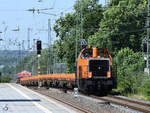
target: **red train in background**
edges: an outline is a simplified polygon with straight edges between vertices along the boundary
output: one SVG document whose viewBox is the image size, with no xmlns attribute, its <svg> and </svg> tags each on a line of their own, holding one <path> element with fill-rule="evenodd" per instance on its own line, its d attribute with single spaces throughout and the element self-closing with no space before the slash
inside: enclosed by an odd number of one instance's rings
<svg viewBox="0 0 150 113">
<path fill-rule="evenodd" d="M 60 87 L 64 88 L 68 87 L 71 88 L 78 87 L 80 91 L 85 92 L 108 92 L 117 87 L 117 82 L 116 77 L 115 68 L 113 65 L 112 58 L 110 52 L 105 48 L 95 48 L 91 47 L 89 48 L 85 48 L 81 51 L 77 60 L 77 62 L 76 73 L 70 74 L 48 74 L 37 76 L 20 77 L 20 82 L 22 85 L 31 86 L 38 86 L 39 81 L 41 82 L 43 86 L 50 87 Z"/>
<path fill-rule="evenodd" d="M 32 73 L 27 71 L 23 71 L 17 74 L 17 82 L 20 82 L 20 79 L 23 78 L 31 77 L 32 75 Z"/>
</svg>

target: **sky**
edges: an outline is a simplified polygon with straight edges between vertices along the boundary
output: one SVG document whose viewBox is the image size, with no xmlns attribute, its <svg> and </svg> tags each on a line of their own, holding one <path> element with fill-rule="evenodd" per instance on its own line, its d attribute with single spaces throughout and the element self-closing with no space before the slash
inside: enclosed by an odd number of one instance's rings
<svg viewBox="0 0 150 113">
<path fill-rule="evenodd" d="M 0 41 L 0 50 L 14 50 L 19 49 L 19 43 L 23 44 L 23 39 L 24 41 L 24 49 L 27 49 L 28 44 L 27 41 L 27 29 L 29 28 L 31 29 L 30 34 L 30 47 L 34 46 L 33 45 L 33 39 L 38 39 L 42 40 L 42 42 L 43 48 L 47 47 L 48 39 L 48 31 L 47 33 L 48 25 L 48 19 L 51 19 L 51 27 L 53 27 L 55 20 L 61 16 L 61 13 L 62 11 L 64 16 L 66 14 L 64 13 L 73 12 L 73 6 L 76 0 L 0 0 L 0 39 L 3 39 L 3 41 Z M 40 12 L 48 13 L 49 14 L 44 14 L 40 13 L 27 11 L 29 9 L 33 9 L 31 8 L 38 9 L 53 8 L 49 10 L 44 10 Z M 52 42 L 57 39 L 53 30 L 53 28 L 51 34 L 52 38 Z M 100 0 L 100 4 L 104 4 L 106 0 Z M 18 31 L 13 31 L 13 30 L 17 30 Z"/>
</svg>

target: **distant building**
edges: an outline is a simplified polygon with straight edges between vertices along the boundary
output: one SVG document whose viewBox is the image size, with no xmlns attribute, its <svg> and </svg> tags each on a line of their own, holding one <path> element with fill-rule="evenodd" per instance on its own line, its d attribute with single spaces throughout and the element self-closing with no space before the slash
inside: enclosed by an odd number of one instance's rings
<svg viewBox="0 0 150 113">
<path fill-rule="evenodd" d="M 53 73 L 65 73 L 66 69 L 66 67 L 65 63 L 56 63 L 54 66 L 54 67 Z"/>
</svg>

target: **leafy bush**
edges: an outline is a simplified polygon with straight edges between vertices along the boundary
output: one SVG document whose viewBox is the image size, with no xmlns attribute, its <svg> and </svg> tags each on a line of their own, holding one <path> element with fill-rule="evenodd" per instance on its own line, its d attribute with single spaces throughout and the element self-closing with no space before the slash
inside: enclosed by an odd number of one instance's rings
<svg viewBox="0 0 150 113">
<path fill-rule="evenodd" d="M 3 83 L 9 83 L 11 79 L 12 78 L 8 75 L 4 75 L 0 77 L 0 82 Z"/>
<path fill-rule="evenodd" d="M 141 92 L 146 96 L 149 101 L 150 99 L 150 77 L 148 76 L 144 78 L 146 79 L 145 80 L 141 88 L 140 89 Z"/>
<path fill-rule="evenodd" d="M 143 73 L 144 67 L 144 57 L 142 53 L 140 52 L 138 52 L 136 53 L 129 48 L 125 48 L 121 50 L 120 50 L 115 58 L 115 61 L 117 65 L 118 84 L 118 88 L 125 94 L 129 93 L 134 92 L 136 93 L 139 86 L 140 87 L 141 85 L 143 80 L 142 79 L 144 75 Z"/>
</svg>

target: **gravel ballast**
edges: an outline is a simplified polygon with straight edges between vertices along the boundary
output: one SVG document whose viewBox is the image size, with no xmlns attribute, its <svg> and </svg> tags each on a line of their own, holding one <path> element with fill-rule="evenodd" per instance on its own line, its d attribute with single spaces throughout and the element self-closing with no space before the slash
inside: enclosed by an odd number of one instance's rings
<svg viewBox="0 0 150 113">
<path fill-rule="evenodd" d="M 92 98 L 87 96 L 81 95 L 80 94 L 76 97 L 75 97 L 73 92 L 69 91 L 66 94 L 64 91 L 57 89 L 53 88 L 46 90 L 48 89 L 40 88 L 41 89 L 37 89 L 35 90 L 34 88 L 34 91 L 51 96 L 66 102 L 72 103 L 71 104 L 81 108 L 85 109 L 89 111 L 92 111 L 94 113 L 137 113 L 137 111 L 134 111 L 127 108 L 125 108 L 121 106 L 117 106 L 107 102 L 102 101 L 95 99 Z"/>
</svg>

